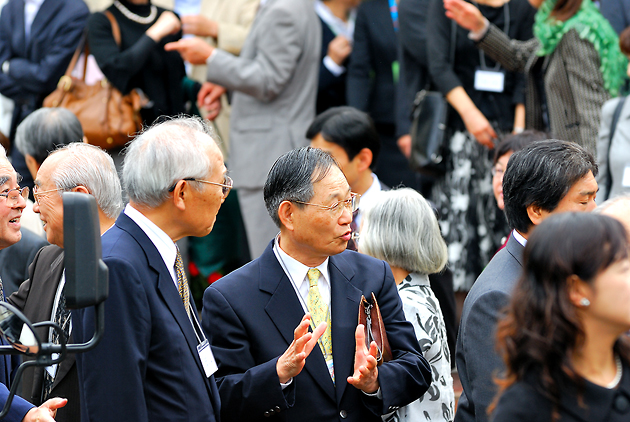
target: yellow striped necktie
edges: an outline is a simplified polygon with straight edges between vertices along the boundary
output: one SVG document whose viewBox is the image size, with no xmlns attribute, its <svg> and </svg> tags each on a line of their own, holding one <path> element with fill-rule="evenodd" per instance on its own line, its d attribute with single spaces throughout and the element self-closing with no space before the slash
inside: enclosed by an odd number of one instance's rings
<svg viewBox="0 0 630 422">
<path fill-rule="evenodd" d="M 175 270 L 177 277 L 179 294 L 181 298 L 185 308 L 187 314 L 190 318 L 190 298 L 189 287 L 188 282 L 186 277 L 182 260 L 181 255 L 178 248 L 175 263 Z"/>
<path fill-rule="evenodd" d="M 321 274 L 317 268 L 312 268 L 308 270 L 307 276 L 309 281 L 309 289 L 307 299 L 307 306 L 311 316 L 312 328 L 315 329 L 321 322 L 326 321 L 327 325 L 326 331 L 322 335 L 319 340 L 319 344 L 327 364 L 333 383 L 335 382 L 332 349 L 331 324 L 331 316 L 329 311 L 329 307 L 324 305 L 318 286 L 318 281 Z"/>
</svg>

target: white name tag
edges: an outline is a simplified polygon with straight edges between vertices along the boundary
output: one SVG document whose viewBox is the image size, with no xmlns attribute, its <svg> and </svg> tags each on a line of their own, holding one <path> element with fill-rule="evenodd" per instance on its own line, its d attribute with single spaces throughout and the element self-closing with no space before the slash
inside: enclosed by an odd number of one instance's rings
<svg viewBox="0 0 630 422">
<path fill-rule="evenodd" d="M 216 362 L 210 347 L 207 338 L 202 343 L 197 346 L 198 353 L 203 367 L 205 372 L 206 376 L 209 377 L 215 373 L 218 369 Z"/>
<path fill-rule="evenodd" d="M 630 187 L 630 164 L 627 164 L 625 168 L 624 169 L 622 180 L 622 186 L 625 188 Z"/>
<path fill-rule="evenodd" d="M 477 69 L 475 72 L 474 84 L 474 88 L 479 91 L 485 91 L 501 93 L 504 91 L 505 73 L 498 71 Z"/>
</svg>

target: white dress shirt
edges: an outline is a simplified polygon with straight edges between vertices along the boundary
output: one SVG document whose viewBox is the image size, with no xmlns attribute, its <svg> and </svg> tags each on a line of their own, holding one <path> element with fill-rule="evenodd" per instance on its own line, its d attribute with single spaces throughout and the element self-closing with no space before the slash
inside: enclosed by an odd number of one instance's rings
<svg viewBox="0 0 630 422">
<path fill-rule="evenodd" d="M 24 23 L 26 40 L 28 40 L 30 36 L 30 30 L 33 22 L 44 0 L 25 0 L 24 5 L 25 3 L 24 10 Z"/>
</svg>

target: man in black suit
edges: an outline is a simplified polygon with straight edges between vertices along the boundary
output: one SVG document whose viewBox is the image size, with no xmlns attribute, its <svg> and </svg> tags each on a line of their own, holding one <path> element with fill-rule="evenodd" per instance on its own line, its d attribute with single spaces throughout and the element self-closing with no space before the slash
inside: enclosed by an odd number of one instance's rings
<svg viewBox="0 0 630 422">
<path fill-rule="evenodd" d="M 36 200 L 34 211 L 40 214 L 50 245 L 39 251 L 29 269 L 29 277 L 7 301 L 21 310 L 31 322 L 53 321 L 58 323 L 72 340 L 70 311 L 66 309 L 63 288 L 65 284 L 64 269 L 63 205 L 61 193 L 66 192 L 80 192 L 93 195 L 98 205 L 101 234 L 111 227 L 122 208 L 121 187 L 112 158 L 101 149 L 84 143 L 74 143 L 52 153 L 42 164 L 37 173 L 34 196 Z M 40 405 L 50 397 L 57 396 L 68 398 L 68 405 L 58 411 L 57 422 L 80 420 L 79 386 L 74 354 L 70 354 L 59 364 L 44 368 L 30 368 L 25 371 L 22 381 L 22 395 L 35 405 Z M 56 341 L 47 327 L 38 329 L 40 338 L 46 341 Z"/>
<path fill-rule="evenodd" d="M 266 207 L 281 232 L 268 246 L 262 256 L 211 285 L 204 294 L 203 327 L 211 342 L 219 367 L 217 380 L 221 397 L 223 422 L 249 421 L 276 420 L 303 422 L 340 420 L 381 422 L 381 415 L 391 412 L 421 396 L 427 390 L 430 380 L 430 368 L 422 356 L 411 325 L 406 322 L 390 268 L 386 263 L 345 249 L 351 234 L 352 211 L 356 210 L 356 198 L 337 164 L 329 154 L 318 149 L 306 147 L 288 152 L 279 158 L 270 171 L 264 190 Z M 376 295 L 394 359 L 377 367 L 377 344 L 373 342 L 366 346 L 363 326 L 357 324 L 361 295 L 369 296 Z"/>
<path fill-rule="evenodd" d="M 129 203 L 113 225 L 102 237 L 103 260 L 109 269 L 109 294 L 105 308 L 105 332 L 99 344 L 92 350 L 77 356 L 81 396 L 81 418 L 89 421 L 142 422 L 178 421 L 197 422 L 219 422 L 219 396 L 213 374 L 216 369 L 212 351 L 201 329 L 189 290 L 180 254 L 175 242 L 185 236 L 205 236 L 212 230 L 218 210 L 230 191 L 232 185 L 216 142 L 218 138 L 207 122 L 197 118 L 181 117 L 157 124 L 136 137 L 127 148 L 123 168 L 124 187 L 129 196 Z M 93 335 L 94 309 L 73 310 L 74 335 L 77 342 L 87 341 Z"/>
<path fill-rule="evenodd" d="M 12 99 L 15 103 L 9 139 L 13 140 L 17 126 L 26 116 L 41 106 L 45 96 L 52 92 L 66 69 L 83 33 L 90 12 L 82 0 L 48 0 L 27 2 L 23 0 L 9 0 L 3 9 L 0 18 L 0 93 Z M 23 157 L 16 148 L 12 148 L 11 157 L 16 170 L 25 177 L 23 184 L 32 187 L 33 181 L 28 172 Z"/>
<path fill-rule="evenodd" d="M 500 312 L 507 304 L 512 290 L 522 272 L 522 257 L 528 234 L 550 214 L 571 211 L 591 211 L 596 207 L 595 198 L 598 188 L 595 179 L 598 169 L 595 159 L 589 152 L 575 143 L 555 140 L 534 142 L 513 155 L 509 160 L 503 181 L 503 190 L 506 216 L 509 224 L 513 229 L 506 246 L 496 254 L 476 281 L 465 300 L 457 339 L 456 362 L 463 389 L 455 417 L 455 422 L 488 421 L 487 408 L 498 391 L 492 378 L 500 374 L 505 365 L 495 351 L 495 331 Z"/>
</svg>

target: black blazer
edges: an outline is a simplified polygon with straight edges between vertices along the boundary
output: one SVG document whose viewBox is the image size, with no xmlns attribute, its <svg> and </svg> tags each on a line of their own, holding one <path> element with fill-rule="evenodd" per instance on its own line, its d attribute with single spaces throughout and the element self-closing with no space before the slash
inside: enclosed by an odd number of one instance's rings
<svg viewBox="0 0 630 422">
<path fill-rule="evenodd" d="M 55 89 L 60 77 L 63 75 L 78 44 L 89 15 L 89 10 L 82 0 L 44 0 L 32 23 L 29 40 L 25 41 L 24 20 L 24 0 L 10 0 L 3 9 L 0 19 L 0 63 L 10 61 L 9 74 L 0 73 L 0 93 L 14 100 L 16 104 L 14 109 L 10 139 L 14 136 L 17 125 L 30 113 L 40 107 L 44 97 Z"/>
<path fill-rule="evenodd" d="M 327 54 L 329 44 L 336 36 L 323 20 L 319 18 L 322 29 L 322 37 L 320 66 L 318 84 L 318 90 L 316 104 L 316 113 L 318 114 L 328 109 L 333 107 L 346 105 L 346 83 L 347 71 L 338 76 L 333 75 L 324 64 L 323 60 Z M 350 60 L 348 57 L 342 65 L 347 68 Z"/>
<path fill-rule="evenodd" d="M 622 378 L 617 388 L 609 389 L 584 381 L 584 390 L 580 393 L 579 394 L 575 384 L 563 375 L 559 376 L 561 397 L 558 411 L 560 415 L 559 422 L 627 422 L 630 418 L 630 366 L 624 361 Z M 552 406 L 550 400 L 544 395 L 544 391 L 538 384 L 534 373 L 530 373 L 525 376 L 525 379 L 514 384 L 503 393 L 493 414 L 493 422 L 551 422 Z M 579 400 L 580 394 L 583 400 L 582 406 Z"/>
<path fill-rule="evenodd" d="M 222 403 L 221 422 L 254 421 L 276 421 L 315 422 L 341 420 L 352 422 L 380 422 L 382 414 L 388 413 L 420 397 L 427 389 L 431 379 L 429 366 L 421 354 L 412 326 L 405 320 L 400 299 L 389 266 L 382 261 L 350 251 L 329 257 L 331 293 L 332 342 L 336 385 L 331 380 L 321 349 L 316 346 L 307 359 L 303 370 L 283 392 L 276 371 L 276 361 L 293 340 L 294 330 L 305 313 L 292 285 L 272 250 L 272 241 L 261 257 L 212 284 L 204 293 L 202 325 L 211 343 L 219 367 L 217 377 Z M 380 365 L 378 374 L 383 400 L 368 396 L 345 381 L 353 372 L 356 330 L 360 297 L 373 292 L 376 296 L 385 325 L 394 360 Z"/>
<path fill-rule="evenodd" d="M 398 41 L 389 9 L 388 0 L 372 0 L 362 2 L 358 9 L 355 28 L 354 44 L 348 69 L 347 90 L 348 105 L 355 107 L 368 113 L 376 123 L 395 124 L 395 89 L 392 65 L 397 59 L 397 49 Z"/>
<path fill-rule="evenodd" d="M 29 279 L 22 283 L 18 291 L 9 297 L 7 301 L 21 310 L 28 319 L 34 323 L 45 321 L 51 321 L 51 315 L 55 297 L 64 269 L 64 254 L 63 249 L 55 245 L 50 245 L 41 249 L 36 255 L 29 269 Z M 59 365 L 50 397 L 60 397 L 69 398 L 66 406 L 59 409 L 55 419 L 57 422 L 74 421 L 80 420 L 80 405 L 78 381 L 74 354 L 68 354 L 65 359 Z M 40 405 L 44 378 L 44 368 L 27 368 L 22 379 L 22 396 L 35 405 Z M 42 341 L 47 342 L 49 335 L 49 328 L 37 328 L 37 333 Z M 72 333 L 69 340 L 72 342 Z"/>
</svg>

